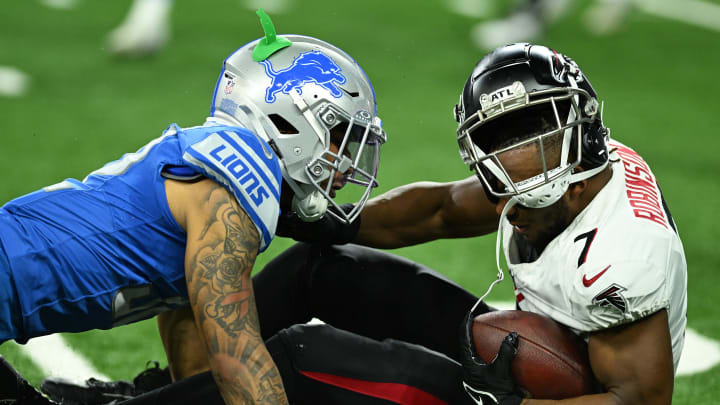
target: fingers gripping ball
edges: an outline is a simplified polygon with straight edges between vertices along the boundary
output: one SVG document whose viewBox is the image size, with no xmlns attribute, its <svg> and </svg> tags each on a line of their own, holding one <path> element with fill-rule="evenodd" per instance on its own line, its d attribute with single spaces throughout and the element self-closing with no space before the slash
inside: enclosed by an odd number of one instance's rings
<svg viewBox="0 0 720 405">
<path fill-rule="evenodd" d="M 521 311 L 494 311 L 477 316 L 474 320 L 472 329 L 473 339 L 477 354 L 488 364 L 494 359 L 503 340 L 510 332 L 515 331 L 519 335 L 517 353 L 512 363 L 512 373 L 516 382 L 531 398 L 544 399 L 561 399 L 599 392 L 599 386 L 593 374 L 590 366 L 585 342 L 562 325 L 548 318 L 533 313 Z"/>
</svg>

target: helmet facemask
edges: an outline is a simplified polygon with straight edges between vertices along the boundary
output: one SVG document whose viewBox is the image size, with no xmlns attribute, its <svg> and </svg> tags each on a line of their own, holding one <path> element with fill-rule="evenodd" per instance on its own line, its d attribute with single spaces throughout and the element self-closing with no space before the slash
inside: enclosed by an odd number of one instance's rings
<svg viewBox="0 0 720 405">
<path fill-rule="evenodd" d="M 380 147 L 386 139 L 379 117 L 373 117 L 365 111 L 358 111 L 352 116 L 331 105 L 326 105 L 319 109 L 319 121 L 324 129 L 326 147 L 323 153 L 305 166 L 305 172 L 316 192 L 319 192 L 334 209 L 326 211 L 338 219 L 348 223 L 354 221 L 367 201 L 373 188 L 377 186 L 376 178 L 379 162 Z M 354 208 L 346 213 L 340 206 L 346 203 L 355 203 Z M 348 184 L 355 186 L 349 189 L 342 187 Z"/>
<path fill-rule="evenodd" d="M 578 88 L 556 88 L 527 94 L 519 81 L 512 85 L 515 96 L 484 105 L 483 109 L 464 120 L 458 128 L 458 141 L 462 160 L 472 168 L 483 183 L 489 198 L 495 203 L 502 198 L 514 198 L 517 203 L 529 208 L 540 208 L 549 206 L 562 197 L 571 182 L 594 175 L 596 171 L 586 171 L 573 174 L 582 159 L 581 141 L 586 127 L 592 122 L 597 110 L 597 103 L 587 92 Z M 512 178 L 501 162 L 501 156 L 519 149 L 534 147 L 537 153 L 538 172 L 523 178 Z M 525 133 L 506 135 L 504 131 L 504 125 L 516 125 L 520 119 Z M 560 153 L 550 153 L 558 148 Z"/>
</svg>

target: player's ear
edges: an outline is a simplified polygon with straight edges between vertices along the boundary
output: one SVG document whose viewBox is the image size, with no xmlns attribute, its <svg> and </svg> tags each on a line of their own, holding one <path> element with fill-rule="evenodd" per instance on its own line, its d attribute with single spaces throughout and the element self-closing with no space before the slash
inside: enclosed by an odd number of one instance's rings
<svg viewBox="0 0 720 405">
<path fill-rule="evenodd" d="M 576 200 L 580 198 L 587 188 L 589 180 L 585 179 L 580 181 L 576 182 L 570 184 L 568 188 L 568 197 L 571 201 Z M 584 171 L 583 167 L 578 166 L 574 169 L 574 173 L 578 173 Z"/>
</svg>

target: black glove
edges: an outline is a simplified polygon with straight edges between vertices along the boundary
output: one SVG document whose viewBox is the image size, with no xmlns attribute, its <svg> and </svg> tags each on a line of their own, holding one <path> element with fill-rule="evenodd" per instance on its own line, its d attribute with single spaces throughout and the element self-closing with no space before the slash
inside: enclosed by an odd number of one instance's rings
<svg viewBox="0 0 720 405">
<path fill-rule="evenodd" d="M 511 366 L 513 358 L 517 352 L 518 336 L 516 332 L 512 332 L 506 336 L 501 344 L 499 351 L 496 357 L 490 364 L 486 364 L 476 353 L 472 335 L 473 314 L 469 312 L 466 316 L 461 326 L 460 341 L 461 347 L 460 358 L 463 369 L 463 386 L 474 402 L 479 405 L 488 405 L 492 404 L 503 405 L 520 405 L 523 399 L 512 375 Z"/>
<path fill-rule="evenodd" d="M 45 405 L 58 405 L 58 403 L 48 399 L 33 387 L 9 362 L 0 355 L 0 404 Z"/>
<path fill-rule="evenodd" d="M 279 218 L 276 234 L 283 237 L 289 237 L 297 241 L 315 244 L 327 245 L 336 244 L 344 244 L 354 240 L 359 230 L 361 221 L 359 215 L 354 221 L 349 224 L 340 221 L 332 215 L 327 213 L 321 218 L 314 222 L 306 222 L 302 220 L 293 212 L 289 210 L 282 213 Z M 349 213 L 355 206 L 348 203 L 340 206 L 345 213 Z M 331 206 L 328 210 L 336 210 L 336 208 Z"/>
</svg>

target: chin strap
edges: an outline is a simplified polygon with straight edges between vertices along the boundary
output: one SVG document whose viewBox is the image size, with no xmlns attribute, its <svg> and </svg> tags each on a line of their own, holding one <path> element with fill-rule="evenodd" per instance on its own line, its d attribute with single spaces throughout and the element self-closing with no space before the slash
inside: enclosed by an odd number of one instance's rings
<svg viewBox="0 0 720 405">
<path fill-rule="evenodd" d="M 597 174 L 603 170 L 607 167 L 609 163 L 609 158 L 605 163 L 595 168 L 586 170 L 576 173 L 572 173 L 569 177 L 569 184 L 581 181 L 589 178 Z"/>
<path fill-rule="evenodd" d="M 489 294 L 495 285 L 503 281 L 504 275 L 500 262 L 503 234 L 502 230 L 503 228 L 503 222 L 506 218 L 507 213 L 518 201 L 514 195 L 506 204 L 500 216 L 496 241 L 496 264 L 498 272 L 496 280 L 493 281 L 485 293 L 478 300 L 473 306 L 470 313 L 473 313 L 477 307 Z"/>
<path fill-rule="evenodd" d="M 300 199 L 296 193 L 293 197 L 291 208 L 297 215 L 302 220 L 305 222 L 314 222 L 322 218 L 327 210 L 328 205 L 328 201 L 321 192 L 316 190 L 307 194 L 304 198 Z"/>
</svg>

